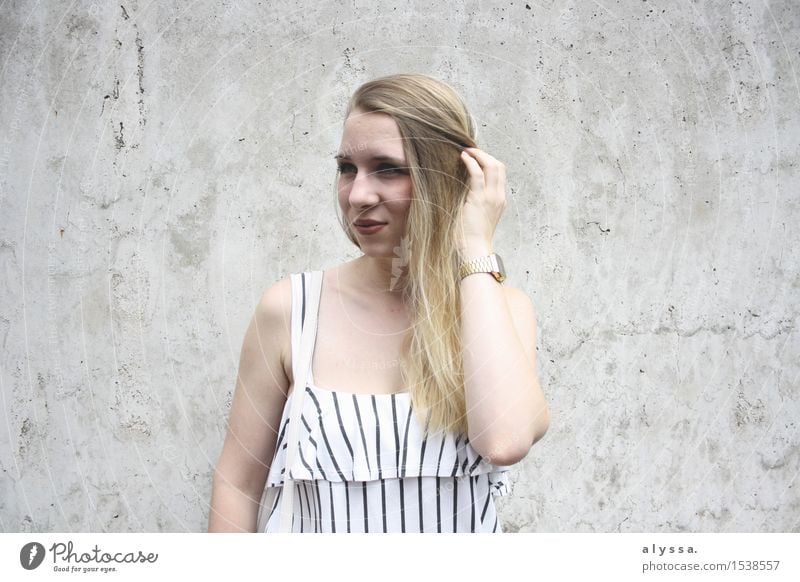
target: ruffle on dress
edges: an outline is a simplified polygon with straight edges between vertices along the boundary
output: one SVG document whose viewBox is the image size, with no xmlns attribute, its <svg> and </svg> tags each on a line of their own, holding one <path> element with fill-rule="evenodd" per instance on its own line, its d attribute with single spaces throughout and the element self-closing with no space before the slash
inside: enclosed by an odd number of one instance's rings
<svg viewBox="0 0 800 582">
<path fill-rule="evenodd" d="M 356 394 L 322 389 L 309 384 L 304 398 L 298 440 L 300 445 L 288 476 L 293 480 L 320 480 L 345 482 L 431 476 L 452 478 L 488 474 L 492 495 L 506 496 L 511 490 L 507 466 L 492 464 L 477 454 L 463 433 L 441 432 L 425 435 L 421 424 L 412 409 L 410 393 L 382 394 Z M 292 390 L 285 405 L 274 456 L 267 479 L 267 487 L 282 487 L 286 471 L 286 460 L 290 403 L 294 394 Z"/>
</svg>

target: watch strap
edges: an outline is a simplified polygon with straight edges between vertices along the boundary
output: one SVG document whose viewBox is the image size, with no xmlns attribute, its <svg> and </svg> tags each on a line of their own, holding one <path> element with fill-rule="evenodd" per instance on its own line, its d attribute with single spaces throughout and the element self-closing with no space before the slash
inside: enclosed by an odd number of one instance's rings
<svg viewBox="0 0 800 582">
<path fill-rule="evenodd" d="M 461 279 L 471 274 L 478 273 L 491 273 L 498 282 L 502 282 L 505 278 L 505 272 L 502 260 L 495 252 L 490 255 L 484 256 L 469 260 L 464 262 L 460 265 L 459 272 Z"/>
</svg>

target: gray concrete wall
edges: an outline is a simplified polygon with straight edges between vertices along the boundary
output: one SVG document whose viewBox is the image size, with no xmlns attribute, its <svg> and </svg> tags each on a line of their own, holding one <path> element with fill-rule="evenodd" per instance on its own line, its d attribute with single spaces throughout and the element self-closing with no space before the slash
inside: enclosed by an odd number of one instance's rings
<svg viewBox="0 0 800 582">
<path fill-rule="evenodd" d="M 508 165 L 509 203 L 494 244 L 509 270 L 509 283 L 528 291 L 538 311 L 540 376 L 553 413 L 549 433 L 512 472 L 513 494 L 498 501 L 504 529 L 509 532 L 676 531 L 800 531 L 798 277 L 800 151 L 800 6 L 795 2 L 544 2 L 392 3 L 244 2 L 53 2 L 4 3 L 0 15 L 0 375 L 4 429 L 0 431 L 0 527 L 4 531 L 201 531 L 206 527 L 212 466 L 221 448 L 244 330 L 262 289 L 288 273 L 329 267 L 357 255 L 335 222 L 334 161 L 345 100 L 360 82 L 382 74 L 412 70 L 441 77 L 461 90 L 480 122 L 480 145 Z"/>
</svg>

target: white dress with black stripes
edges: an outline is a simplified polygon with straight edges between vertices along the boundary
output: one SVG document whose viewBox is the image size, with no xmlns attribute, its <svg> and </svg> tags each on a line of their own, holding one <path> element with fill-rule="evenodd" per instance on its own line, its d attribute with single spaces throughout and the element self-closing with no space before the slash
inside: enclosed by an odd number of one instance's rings
<svg viewBox="0 0 800 582">
<path fill-rule="evenodd" d="M 508 467 L 489 463 L 476 453 L 463 433 L 426 433 L 413 411 L 409 392 L 389 394 L 357 394 L 315 387 L 310 362 L 299 363 L 308 367 L 309 375 L 303 402 L 297 455 L 289 474 L 295 481 L 291 532 L 357 533 L 384 532 L 434 533 L 471 532 L 502 533 L 493 497 L 509 494 Z M 268 514 L 265 533 L 279 532 L 280 505 L 285 471 L 290 403 L 295 391 L 290 389 L 280 425 L 275 455 L 270 466 L 264 503 Z M 295 341 L 301 332 L 301 319 L 293 316 L 291 330 Z"/>
</svg>

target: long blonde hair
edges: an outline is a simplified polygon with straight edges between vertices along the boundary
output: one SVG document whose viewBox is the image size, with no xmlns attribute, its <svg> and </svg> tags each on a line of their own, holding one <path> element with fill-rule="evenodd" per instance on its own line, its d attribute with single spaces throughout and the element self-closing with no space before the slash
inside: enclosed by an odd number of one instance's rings
<svg viewBox="0 0 800 582">
<path fill-rule="evenodd" d="M 411 393 L 413 407 L 430 431 L 446 430 L 467 434 L 467 423 L 460 325 L 461 301 L 458 270 L 461 255 L 454 235 L 469 188 L 469 175 L 460 157 L 463 147 L 475 147 L 476 126 L 462 99 L 449 85 L 424 74 L 395 74 L 374 79 L 360 86 L 351 97 L 347 107 L 345 118 L 355 109 L 389 114 L 399 126 L 413 190 L 413 197 L 407 219 L 402 261 L 407 264 L 408 276 L 404 292 L 410 315 L 410 329 L 403 341 L 400 356 L 403 378 Z M 345 220 L 339 220 L 349 239 L 358 247 L 358 242 Z"/>
</svg>

